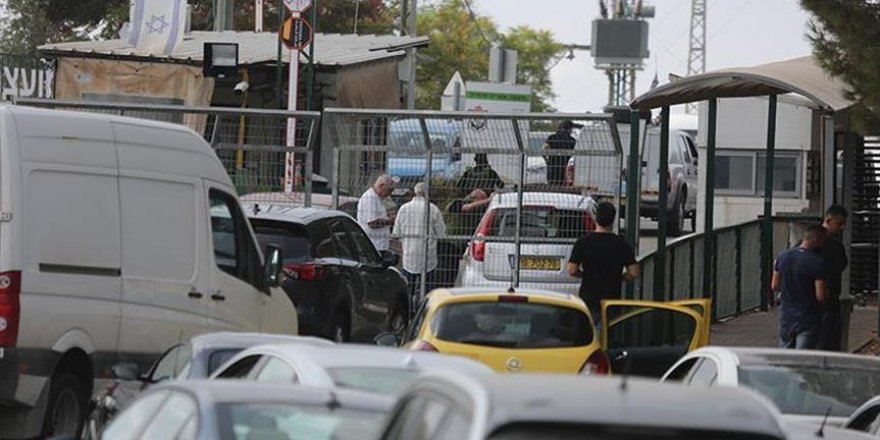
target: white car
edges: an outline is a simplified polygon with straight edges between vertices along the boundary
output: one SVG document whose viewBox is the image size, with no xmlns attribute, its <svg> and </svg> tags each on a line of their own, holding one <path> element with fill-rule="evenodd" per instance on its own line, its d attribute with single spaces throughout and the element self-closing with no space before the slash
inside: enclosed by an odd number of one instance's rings
<svg viewBox="0 0 880 440">
<path fill-rule="evenodd" d="M 661 381 L 668 382 L 680 382 L 689 386 L 724 386 L 747 387 L 762 393 L 773 401 L 788 421 L 810 422 L 814 425 L 821 424 L 829 410 L 828 426 L 840 426 L 859 406 L 880 393 L 880 361 L 875 357 L 821 351 L 760 348 L 704 347 L 684 356 L 666 372 Z"/>
<path fill-rule="evenodd" d="M 545 192 L 524 192 L 521 222 L 520 274 L 519 285 L 522 289 L 542 289 L 577 295 L 580 279 L 569 276 L 566 266 L 575 240 L 595 228 L 594 217 L 596 202 L 591 197 L 577 194 Z M 469 287 L 494 287 L 505 288 L 511 285 L 515 266 L 516 244 L 514 240 L 516 230 L 518 193 L 502 193 L 493 198 L 463 257 L 456 286 Z"/>
<path fill-rule="evenodd" d="M 450 371 L 465 376 L 493 374 L 492 370 L 481 363 L 462 357 L 426 352 L 417 352 L 392 348 L 363 345 L 335 345 L 331 347 L 322 347 L 288 344 L 266 344 L 242 351 L 232 358 L 212 375 L 212 379 L 240 379 L 261 382 L 292 383 L 311 386 L 347 388 L 395 396 L 399 394 L 422 372 L 436 370 Z"/>
</svg>

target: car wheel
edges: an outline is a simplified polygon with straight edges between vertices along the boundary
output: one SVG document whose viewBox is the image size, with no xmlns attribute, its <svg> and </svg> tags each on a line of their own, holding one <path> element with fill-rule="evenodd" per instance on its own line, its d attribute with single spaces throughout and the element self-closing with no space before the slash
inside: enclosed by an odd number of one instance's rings
<svg viewBox="0 0 880 440">
<path fill-rule="evenodd" d="M 350 325 L 347 314 L 341 310 L 336 313 L 327 338 L 337 343 L 344 343 L 350 341 Z"/>
<path fill-rule="evenodd" d="M 409 314 L 408 312 L 409 308 L 405 300 L 406 296 L 405 294 L 401 294 L 398 301 L 389 318 L 389 331 L 400 336 L 404 335 L 409 319 Z"/>
<path fill-rule="evenodd" d="M 44 417 L 43 433 L 45 437 L 62 436 L 74 437 L 79 431 L 80 425 L 83 419 L 86 405 L 81 383 L 74 374 L 64 373 L 54 377 L 51 382 L 47 411 Z"/>
<path fill-rule="evenodd" d="M 686 216 L 684 203 L 681 197 L 677 197 L 676 201 L 667 219 L 667 231 L 669 236 L 677 236 L 681 235 L 684 228 L 684 224 Z"/>
</svg>

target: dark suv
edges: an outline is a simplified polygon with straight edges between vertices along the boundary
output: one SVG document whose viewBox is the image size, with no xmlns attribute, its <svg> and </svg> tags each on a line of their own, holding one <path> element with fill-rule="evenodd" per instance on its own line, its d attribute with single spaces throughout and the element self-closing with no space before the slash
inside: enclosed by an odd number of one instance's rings
<svg viewBox="0 0 880 440">
<path fill-rule="evenodd" d="M 275 205 L 250 204 L 243 205 L 261 245 L 275 244 L 283 249 L 285 278 L 281 285 L 296 306 L 299 316 L 299 334 L 318 336 L 337 341 L 371 342 L 377 334 L 388 331 L 399 333 L 405 328 L 409 317 L 408 286 L 402 274 L 396 267 L 398 256 L 389 252 L 379 253 L 358 223 L 350 216 L 340 211 Z"/>
</svg>

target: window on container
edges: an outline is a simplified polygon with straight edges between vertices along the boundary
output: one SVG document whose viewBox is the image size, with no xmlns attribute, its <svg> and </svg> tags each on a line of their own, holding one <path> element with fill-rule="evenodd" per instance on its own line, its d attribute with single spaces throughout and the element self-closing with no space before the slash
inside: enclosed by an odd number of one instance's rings
<svg viewBox="0 0 880 440">
<path fill-rule="evenodd" d="M 775 196 L 797 196 L 799 192 L 799 157 L 792 155 L 781 155 L 777 154 L 774 158 L 774 165 L 773 184 Z M 756 190 L 756 195 L 763 195 L 766 176 L 766 154 L 759 153 L 757 157 Z"/>
<path fill-rule="evenodd" d="M 718 152 L 716 156 L 715 185 L 717 190 L 722 193 L 737 193 L 741 194 L 746 193 L 751 195 L 754 191 L 754 155 L 737 155 Z"/>
</svg>

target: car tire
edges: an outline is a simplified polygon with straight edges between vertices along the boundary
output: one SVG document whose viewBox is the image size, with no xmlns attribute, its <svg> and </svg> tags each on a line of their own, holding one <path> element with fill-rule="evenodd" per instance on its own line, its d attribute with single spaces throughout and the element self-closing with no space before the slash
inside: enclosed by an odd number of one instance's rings
<svg viewBox="0 0 880 440">
<path fill-rule="evenodd" d="M 43 437 L 66 436 L 74 437 L 80 432 L 84 420 L 87 403 L 84 390 L 80 381 L 75 375 L 68 373 L 63 373 L 52 376 L 48 401 L 43 426 Z"/>
<path fill-rule="evenodd" d="M 350 341 L 350 324 L 347 313 L 342 310 L 338 310 L 334 317 L 330 327 L 329 332 L 326 336 L 327 339 L 337 343 L 344 343 Z"/>
<path fill-rule="evenodd" d="M 680 236 L 683 232 L 686 215 L 683 197 L 685 195 L 681 194 L 677 198 L 667 218 L 667 233 L 671 236 Z"/>
</svg>

